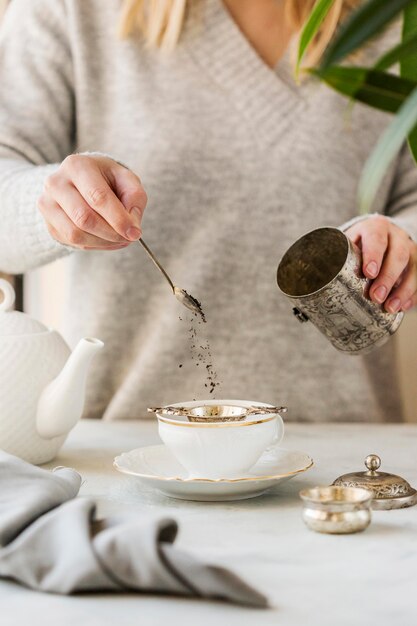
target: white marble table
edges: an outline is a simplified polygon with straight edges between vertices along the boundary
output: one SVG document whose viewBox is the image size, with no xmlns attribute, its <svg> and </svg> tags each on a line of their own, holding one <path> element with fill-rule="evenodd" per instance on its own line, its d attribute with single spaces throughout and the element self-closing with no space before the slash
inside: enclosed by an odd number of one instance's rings
<svg viewBox="0 0 417 626">
<path fill-rule="evenodd" d="M 417 425 L 288 425 L 285 447 L 307 451 L 315 459 L 315 467 L 305 474 L 256 499 L 226 503 L 196 503 L 170 499 L 139 487 L 131 477 L 121 475 L 112 469 L 112 458 L 119 453 L 139 446 L 159 443 L 155 425 L 151 422 L 102 423 L 85 421 L 77 425 L 53 465 L 67 465 L 76 468 L 84 477 L 81 495 L 95 497 L 100 515 L 123 511 L 176 517 L 180 524 L 179 544 L 184 548 L 228 566 L 266 592 L 274 608 L 265 611 L 246 609 L 220 603 L 152 596 L 96 594 L 62 597 L 31 592 L 10 582 L 0 582 L 0 626 L 244 626 L 359 626 L 371 624 L 377 626 L 416 626 L 417 619 L 417 507 L 398 511 L 374 512 L 372 525 L 363 533 L 347 536 L 320 535 L 306 529 L 301 520 L 298 492 L 302 487 L 329 483 L 341 473 L 360 469 L 367 453 L 378 453 L 383 459 L 382 469 L 404 475 L 413 486 L 417 485 Z"/>
</svg>

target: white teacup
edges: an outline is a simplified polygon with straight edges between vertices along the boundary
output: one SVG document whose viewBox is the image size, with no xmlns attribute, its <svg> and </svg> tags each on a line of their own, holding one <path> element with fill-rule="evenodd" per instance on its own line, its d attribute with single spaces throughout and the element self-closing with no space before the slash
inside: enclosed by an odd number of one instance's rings
<svg viewBox="0 0 417 626">
<path fill-rule="evenodd" d="M 284 432 L 284 424 L 280 414 L 270 413 L 251 415 L 235 421 L 191 421 L 185 417 L 169 416 L 157 413 L 160 438 L 175 457 L 188 472 L 190 478 L 225 479 L 242 477 L 258 460 L 267 447 L 281 442 Z M 271 407 L 267 403 L 233 400 L 208 400 L 174 404 L 169 406 L 189 409 L 202 406 L 228 406 L 248 408 L 253 406 L 262 407 Z"/>
</svg>

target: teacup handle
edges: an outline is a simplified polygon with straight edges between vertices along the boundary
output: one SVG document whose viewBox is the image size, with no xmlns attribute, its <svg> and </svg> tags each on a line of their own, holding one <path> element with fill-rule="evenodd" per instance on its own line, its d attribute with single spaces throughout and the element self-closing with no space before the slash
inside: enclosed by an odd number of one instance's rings
<svg viewBox="0 0 417 626">
<path fill-rule="evenodd" d="M 282 441 L 284 434 L 284 428 L 285 430 L 284 422 L 280 415 L 278 414 L 277 414 L 275 422 L 276 427 L 274 436 L 271 445 L 276 446 Z"/>
<path fill-rule="evenodd" d="M 271 406 L 263 407 L 252 406 L 247 409 L 247 414 L 251 415 L 262 414 L 276 414 L 275 419 L 276 431 L 271 442 L 272 446 L 278 445 L 282 441 L 284 434 L 284 422 L 280 414 L 282 413 L 286 413 L 288 409 L 284 406 L 280 407 L 275 407 Z"/>
</svg>

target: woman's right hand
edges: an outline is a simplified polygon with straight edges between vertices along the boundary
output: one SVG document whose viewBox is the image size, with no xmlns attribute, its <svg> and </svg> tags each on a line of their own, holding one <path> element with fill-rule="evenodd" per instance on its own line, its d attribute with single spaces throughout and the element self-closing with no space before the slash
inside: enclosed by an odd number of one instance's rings
<svg viewBox="0 0 417 626">
<path fill-rule="evenodd" d="M 44 218 L 51 236 L 60 243 L 84 250 L 115 250 L 123 248 L 141 237 L 141 221 L 147 201 L 147 196 L 139 178 L 131 171 L 110 158 L 101 156 L 73 154 L 64 160 L 57 171 L 46 179 L 43 192 L 38 202 L 38 207 Z"/>
</svg>

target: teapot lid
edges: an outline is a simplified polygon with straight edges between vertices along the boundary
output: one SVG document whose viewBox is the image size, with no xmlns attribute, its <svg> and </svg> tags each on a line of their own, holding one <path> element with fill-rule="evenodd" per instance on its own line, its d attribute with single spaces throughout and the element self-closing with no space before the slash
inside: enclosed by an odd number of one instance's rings
<svg viewBox="0 0 417 626">
<path fill-rule="evenodd" d="M 0 301 L 0 337 L 14 335 L 23 335 L 41 333 L 48 331 L 47 327 L 38 321 L 23 313 L 12 310 L 15 300 L 15 292 L 13 286 L 6 280 L 0 278 L 0 298 L 3 297 L 2 301 Z"/>
<path fill-rule="evenodd" d="M 366 457 L 365 461 L 366 471 L 345 474 L 336 479 L 333 484 L 334 485 L 349 487 L 358 487 L 367 489 L 373 493 L 372 508 L 377 509 L 395 509 L 408 507 L 417 504 L 417 493 L 404 478 L 393 474 L 378 471 L 381 464 L 381 460 L 379 456 L 375 454 L 371 454 Z"/>
</svg>

